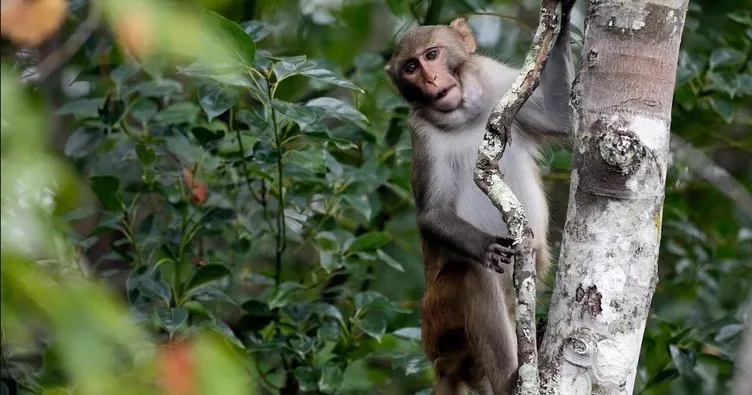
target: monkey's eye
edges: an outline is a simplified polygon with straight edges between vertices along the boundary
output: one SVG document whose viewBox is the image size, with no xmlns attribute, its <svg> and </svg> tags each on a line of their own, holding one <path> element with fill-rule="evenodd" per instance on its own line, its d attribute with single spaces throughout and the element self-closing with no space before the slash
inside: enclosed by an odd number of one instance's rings
<svg viewBox="0 0 752 395">
<path fill-rule="evenodd" d="M 435 48 L 428 51 L 425 56 L 427 60 L 432 61 L 430 60 L 435 60 L 438 56 L 438 49 Z"/>
<path fill-rule="evenodd" d="M 418 68 L 418 66 L 416 62 L 408 62 L 404 67 L 403 71 L 408 74 L 412 74 L 416 72 Z"/>
</svg>

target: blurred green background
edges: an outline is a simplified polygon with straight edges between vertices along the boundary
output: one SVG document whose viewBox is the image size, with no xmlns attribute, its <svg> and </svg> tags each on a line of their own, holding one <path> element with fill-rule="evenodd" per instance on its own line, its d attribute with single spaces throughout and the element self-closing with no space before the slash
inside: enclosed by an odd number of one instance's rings
<svg viewBox="0 0 752 395">
<path fill-rule="evenodd" d="M 519 66 L 538 20 L 538 1 L 434 0 L 124 1 L 37 0 L 3 2 L 1 139 L 2 359 L 0 394 L 268 394 L 319 393 L 430 394 L 431 372 L 419 346 L 419 301 L 424 283 L 409 175 L 411 149 L 405 123 L 408 108 L 390 86 L 382 69 L 398 36 L 413 25 L 447 23 L 460 14 L 468 17 L 483 52 Z M 752 310 L 752 24 L 750 2 L 691 0 L 683 35 L 672 118 L 672 155 L 667 185 L 658 284 L 645 334 L 635 394 L 727 394 L 743 330 Z M 541 164 L 552 204 L 552 238 L 557 250 L 566 209 L 571 156 L 565 147 L 549 147 Z M 579 1 L 574 15 L 571 39 L 578 60 L 586 1 Z M 549 294 L 543 290 L 538 315 L 545 318 Z"/>
</svg>

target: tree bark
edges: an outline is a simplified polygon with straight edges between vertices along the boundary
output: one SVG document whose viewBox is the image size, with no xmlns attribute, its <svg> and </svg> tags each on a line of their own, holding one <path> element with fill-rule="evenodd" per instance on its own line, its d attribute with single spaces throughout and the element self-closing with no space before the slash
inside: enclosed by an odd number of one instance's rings
<svg viewBox="0 0 752 395">
<path fill-rule="evenodd" d="M 588 7 L 580 69 L 571 98 L 575 114 L 573 118 L 575 135 L 569 204 L 547 328 L 540 350 L 541 386 L 542 394 L 632 394 L 643 334 L 657 280 L 657 267 L 669 146 L 671 110 L 678 53 L 688 0 L 593 0 Z"/>
</svg>

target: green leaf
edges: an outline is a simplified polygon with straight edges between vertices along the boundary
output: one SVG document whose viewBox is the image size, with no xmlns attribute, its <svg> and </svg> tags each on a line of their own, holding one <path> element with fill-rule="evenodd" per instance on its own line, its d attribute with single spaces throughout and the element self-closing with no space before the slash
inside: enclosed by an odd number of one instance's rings
<svg viewBox="0 0 752 395">
<path fill-rule="evenodd" d="M 734 73 L 726 72 L 709 72 L 707 75 L 707 82 L 704 89 L 727 93 L 732 98 L 735 96 L 737 87 L 736 84 L 736 76 Z"/>
<path fill-rule="evenodd" d="M 137 156 L 140 161 L 143 165 L 148 165 L 154 162 L 156 155 L 152 148 L 142 143 L 138 143 L 135 148 Z"/>
<path fill-rule="evenodd" d="M 127 94 L 137 93 L 144 97 L 162 98 L 165 97 L 174 97 L 183 93 L 183 87 L 179 82 L 172 79 L 157 79 L 153 80 L 145 81 L 134 86 L 128 90 Z"/>
<path fill-rule="evenodd" d="M 361 93 L 365 93 L 362 89 L 350 81 L 341 77 L 329 70 L 319 67 L 313 62 L 308 62 L 299 72 L 299 73 L 312 79 L 345 88 L 355 90 Z"/>
<path fill-rule="evenodd" d="M 195 104 L 191 102 L 179 102 L 174 104 L 173 104 L 160 112 L 154 117 L 155 121 L 165 124 L 176 124 L 187 123 L 191 124 L 195 122 L 197 116 L 201 109 Z"/>
<path fill-rule="evenodd" d="M 97 196 L 105 208 L 112 210 L 123 210 L 123 204 L 118 193 L 120 181 L 117 177 L 106 175 L 102 175 L 100 176 L 92 176 L 88 178 L 93 191 Z"/>
<path fill-rule="evenodd" d="M 314 343 L 313 339 L 301 333 L 297 333 L 288 340 L 291 347 L 301 358 L 305 358 L 306 355 L 313 349 Z"/>
<path fill-rule="evenodd" d="M 694 369 L 696 361 L 694 352 L 690 350 L 681 348 L 674 344 L 669 345 L 669 349 L 674 365 L 682 376 L 695 376 Z"/>
<path fill-rule="evenodd" d="M 726 100 L 717 98 L 710 98 L 710 104 L 714 111 L 724 119 L 727 123 L 731 123 L 733 120 L 733 108 L 732 103 Z"/>
<path fill-rule="evenodd" d="M 359 194 L 357 195 L 347 195 L 343 197 L 343 201 L 345 202 L 362 216 L 365 222 L 370 222 L 373 212 L 370 201 L 368 196 L 364 194 Z"/>
<path fill-rule="evenodd" d="M 122 100 L 117 99 L 114 95 L 109 95 L 106 99 L 103 105 L 98 111 L 99 119 L 100 122 L 109 127 L 116 125 L 123 117 L 126 109 L 125 104 Z"/>
<path fill-rule="evenodd" d="M 171 308 L 162 307 L 155 309 L 156 316 L 162 329 L 163 328 L 169 333 L 170 337 L 174 336 L 175 332 L 187 322 L 189 314 L 187 309 L 181 307 Z"/>
<path fill-rule="evenodd" d="M 327 161 L 326 151 L 320 146 L 309 145 L 309 146 L 302 150 L 289 151 L 287 154 L 287 158 L 289 162 L 309 171 L 315 174 L 322 174 L 326 173 Z"/>
<path fill-rule="evenodd" d="M 242 87 L 246 88 L 250 88 L 257 91 L 249 72 L 237 66 L 239 65 L 214 63 L 203 60 L 200 60 L 186 67 L 179 67 L 178 70 L 181 74 L 197 78 L 208 78 L 216 81 L 222 84 Z"/>
<path fill-rule="evenodd" d="M 736 91 L 739 96 L 752 96 L 752 75 L 746 74 L 738 74 L 736 77 Z"/>
<path fill-rule="evenodd" d="M 728 18 L 732 20 L 747 26 L 752 26 L 752 13 L 746 12 L 742 10 L 738 10 L 727 14 Z"/>
<path fill-rule="evenodd" d="M 321 249 L 319 249 L 319 263 L 322 268 L 324 268 L 327 273 L 331 273 L 336 270 L 344 266 L 344 261 L 342 258 L 342 256 L 334 252 Z"/>
<path fill-rule="evenodd" d="M 217 264 L 210 264 L 199 267 L 190 280 L 187 286 L 186 290 L 188 290 L 199 287 L 227 276 L 232 275 L 229 269 L 223 265 Z"/>
<path fill-rule="evenodd" d="M 342 120 L 349 121 L 362 128 L 366 128 L 368 121 L 367 117 L 349 104 L 337 99 L 329 97 L 321 97 L 312 100 L 306 103 L 306 106 L 322 109 L 325 115 Z"/>
<path fill-rule="evenodd" d="M 99 109 L 104 106 L 105 98 L 96 98 L 94 99 L 80 99 L 67 103 L 58 109 L 55 113 L 60 116 L 67 115 L 73 115 L 79 118 L 99 118 Z"/>
<path fill-rule="evenodd" d="M 326 231 L 322 231 L 317 234 L 316 239 L 320 248 L 328 251 L 335 250 L 339 247 L 339 242 L 337 238 L 333 233 Z"/>
<path fill-rule="evenodd" d="M 339 388 L 342 383 L 343 378 L 343 374 L 342 369 L 338 366 L 332 363 L 328 363 L 321 368 L 321 376 L 318 382 L 319 390 L 325 393 L 333 393 Z"/>
<path fill-rule="evenodd" d="M 138 73 L 139 69 L 130 64 L 126 63 L 127 64 L 122 64 L 117 67 L 113 69 L 110 75 L 118 91 L 122 91 L 122 87 L 124 82 Z"/>
<path fill-rule="evenodd" d="M 220 320 L 209 320 L 203 322 L 201 325 L 212 330 L 221 335 L 237 347 L 241 349 L 245 349 L 245 346 L 240 339 L 239 340 L 232 330 L 227 324 Z"/>
<path fill-rule="evenodd" d="M 335 306 L 331 304 L 325 303 L 317 303 L 315 307 L 314 312 L 320 317 L 327 317 L 334 318 L 338 323 L 344 327 L 345 325 L 344 319 L 339 309 Z"/>
<path fill-rule="evenodd" d="M 319 372 L 315 369 L 311 367 L 307 366 L 300 366 L 295 368 L 294 373 L 296 379 L 300 390 L 308 392 L 317 390 L 317 385 L 319 378 Z"/>
<path fill-rule="evenodd" d="M 299 73 L 299 70 L 306 64 L 306 56 L 300 55 L 301 56 L 283 57 L 273 57 L 271 58 L 277 60 L 272 69 L 278 82 L 295 75 Z"/>
<path fill-rule="evenodd" d="M 129 115 L 141 123 L 145 123 L 153 117 L 157 113 L 158 109 L 157 105 L 149 98 L 142 97 L 132 104 Z"/>
<path fill-rule="evenodd" d="M 358 237 L 347 247 L 346 252 L 350 254 L 362 251 L 375 250 L 387 244 L 392 240 L 392 236 L 387 232 L 369 232 Z"/>
<path fill-rule="evenodd" d="M 377 255 L 381 261 L 385 263 L 389 266 L 400 272 L 404 272 L 404 269 L 402 265 L 393 258 L 387 254 L 382 250 L 378 249 L 380 250 L 377 250 Z"/>
<path fill-rule="evenodd" d="M 204 127 L 195 127 L 191 129 L 191 132 L 201 145 L 204 146 L 212 142 L 220 139 L 224 136 L 224 132 L 218 131 L 210 130 Z"/>
<path fill-rule="evenodd" d="M 746 58 L 744 53 L 732 48 L 716 48 L 711 54 L 709 63 L 711 70 L 719 66 L 727 65 L 731 66 L 740 65 Z"/>
<path fill-rule="evenodd" d="M 240 145 L 238 144 L 236 136 L 231 135 L 221 141 L 218 145 L 218 153 L 225 155 L 236 154 L 240 152 Z M 252 154 L 254 148 L 260 139 L 259 137 L 248 134 L 248 131 L 243 131 L 240 135 L 243 147 L 246 152 L 242 153 L 243 157 L 246 157 Z"/>
<path fill-rule="evenodd" d="M 739 334 L 744 330 L 744 326 L 740 324 L 731 324 L 721 327 L 715 337 L 715 342 L 725 342 Z"/>
<path fill-rule="evenodd" d="M 200 85 L 197 91 L 199 102 L 204 111 L 207 115 L 210 121 L 228 110 L 237 104 L 239 99 L 238 93 L 235 89 L 214 83 Z"/>
<path fill-rule="evenodd" d="M 240 307 L 247 312 L 240 320 L 237 325 L 240 328 L 246 331 L 253 332 L 260 331 L 275 319 L 275 315 L 268 307 L 265 303 L 257 300 L 251 300 L 244 302 Z"/>
<path fill-rule="evenodd" d="M 302 285 L 298 283 L 290 282 L 283 282 L 279 287 L 273 295 L 269 302 L 269 308 L 271 309 L 280 308 L 285 306 L 297 295 L 299 291 L 303 289 Z"/>
<path fill-rule="evenodd" d="M 102 141 L 102 135 L 95 131 L 89 130 L 83 127 L 79 127 L 69 136 L 65 146 L 65 155 L 73 159 L 80 159 L 89 155 L 95 151 Z"/>
<path fill-rule="evenodd" d="M 154 278 L 148 267 L 142 266 L 132 272 L 126 281 L 126 286 L 129 296 L 129 301 L 132 303 L 136 300 L 131 297 L 133 291 L 137 291 L 146 298 L 153 299 L 162 300 L 165 304 L 169 304 L 172 297 L 171 289 L 159 278 Z"/>
<path fill-rule="evenodd" d="M 421 341 L 421 328 L 417 327 L 406 327 L 397 330 L 391 333 L 395 336 L 406 340 Z"/>
<path fill-rule="evenodd" d="M 219 39 L 223 45 L 230 49 L 234 57 L 233 60 L 243 65 L 251 67 L 253 64 L 256 49 L 253 41 L 238 24 L 227 19 L 212 11 L 207 11 L 208 24 L 215 34 L 213 38 Z"/>
<path fill-rule="evenodd" d="M 343 333 L 344 324 L 338 324 L 333 321 L 325 321 L 319 325 L 316 331 L 316 336 L 319 342 L 323 343 L 326 342 L 339 342 Z"/>
<path fill-rule="evenodd" d="M 239 24 L 245 33 L 249 35 L 254 42 L 257 42 L 263 39 L 272 33 L 273 29 L 272 25 L 266 22 L 257 20 L 252 20 Z"/>
<path fill-rule="evenodd" d="M 236 302 L 225 293 L 222 291 L 212 286 L 204 286 L 191 289 L 184 294 L 185 300 L 196 299 L 194 300 L 217 302 L 224 302 L 232 305 L 236 305 Z"/>
<path fill-rule="evenodd" d="M 178 156 L 181 160 L 190 164 L 194 164 L 198 162 L 203 154 L 203 149 L 199 146 L 195 145 L 183 135 L 176 135 L 165 137 L 165 142 L 168 150 Z"/>
<path fill-rule="evenodd" d="M 365 310 L 367 308 L 387 308 L 391 306 L 390 300 L 385 296 L 375 291 L 366 291 L 355 294 L 353 298 L 356 309 L 359 311 Z"/>
<path fill-rule="evenodd" d="M 284 118 L 288 119 L 298 124 L 299 128 L 303 131 L 309 126 L 315 122 L 316 122 L 319 117 L 318 112 L 311 108 L 274 99 L 272 103 L 273 108 Z"/>
<path fill-rule="evenodd" d="M 414 375 L 430 369 L 431 364 L 423 353 L 411 353 L 397 352 L 391 358 L 393 367 L 405 369 L 405 375 Z"/>
<path fill-rule="evenodd" d="M 375 339 L 380 342 L 386 330 L 386 322 L 382 318 L 378 317 L 366 316 L 368 317 L 363 317 L 354 319 L 355 326 L 363 332 L 369 336 Z"/>
</svg>

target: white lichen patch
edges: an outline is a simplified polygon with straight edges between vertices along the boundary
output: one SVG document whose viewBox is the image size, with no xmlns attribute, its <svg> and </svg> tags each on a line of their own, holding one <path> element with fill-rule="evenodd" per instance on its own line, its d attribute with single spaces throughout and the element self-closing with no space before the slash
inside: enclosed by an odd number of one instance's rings
<svg viewBox="0 0 752 395">
<path fill-rule="evenodd" d="M 663 119 L 657 118 L 650 118 L 640 115 L 634 115 L 629 125 L 628 129 L 638 136 L 644 146 L 655 151 L 662 152 L 667 149 L 668 145 L 669 135 L 668 127 Z"/>
<path fill-rule="evenodd" d="M 597 343 L 597 350 L 594 360 L 593 372 L 598 381 L 612 383 L 616 388 L 622 383 L 626 382 L 628 387 L 623 393 L 628 394 L 632 393 L 634 382 L 628 379 L 634 374 L 633 370 L 637 365 L 643 333 L 644 325 L 638 325 L 638 329 L 632 332 L 624 333 L 611 333 L 611 338 L 602 340 Z"/>
</svg>

